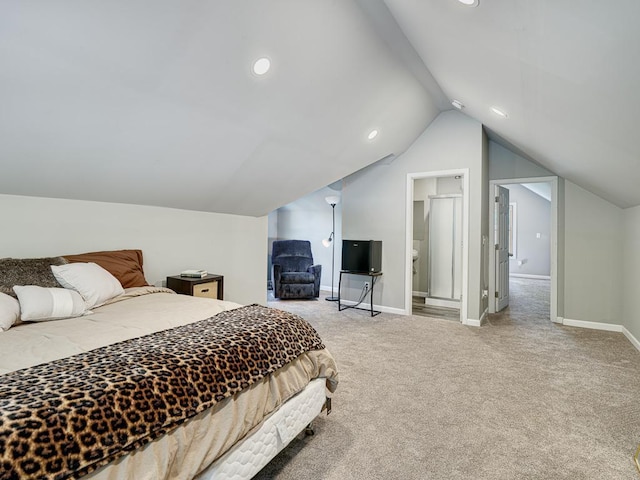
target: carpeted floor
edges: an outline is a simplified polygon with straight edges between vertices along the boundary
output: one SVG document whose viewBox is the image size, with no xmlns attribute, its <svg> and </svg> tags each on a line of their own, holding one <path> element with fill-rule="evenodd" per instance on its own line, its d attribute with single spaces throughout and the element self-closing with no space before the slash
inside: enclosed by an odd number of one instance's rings
<svg viewBox="0 0 640 480">
<path fill-rule="evenodd" d="M 337 311 L 337 304 L 320 299 L 308 301 L 271 301 L 270 306 L 298 313 L 314 325 L 337 360 L 340 371 L 340 384 L 333 398 L 333 413 L 316 420 L 316 436 L 298 438 L 256 476 L 260 479 L 326 479 L 337 480 L 360 479 L 640 479 L 632 460 L 640 439 L 640 354 L 622 334 L 553 325 L 548 319 L 548 284 L 519 279 L 511 283 L 511 304 L 508 311 L 492 316 L 482 328 L 467 327 L 455 322 L 415 316 L 381 314 L 373 318 L 358 310 Z"/>
</svg>

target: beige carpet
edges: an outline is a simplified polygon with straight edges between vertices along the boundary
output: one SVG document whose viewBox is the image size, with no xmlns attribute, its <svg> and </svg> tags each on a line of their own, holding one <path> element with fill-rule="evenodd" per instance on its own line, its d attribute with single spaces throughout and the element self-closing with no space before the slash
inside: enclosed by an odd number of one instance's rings
<svg viewBox="0 0 640 480">
<path fill-rule="evenodd" d="M 548 284 L 536 283 L 531 287 L 519 279 L 511 284 L 512 300 L 508 311 L 492 317 L 483 328 L 466 327 L 454 322 L 423 317 L 382 314 L 372 318 L 360 310 L 337 311 L 337 304 L 322 299 L 307 301 L 272 301 L 269 305 L 301 314 L 316 327 L 340 366 L 340 384 L 333 401 L 334 413 L 316 420 L 316 436 L 297 438 L 255 478 L 262 479 L 593 479 L 640 479 L 632 458 L 640 439 L 640 354 L 622 334 L 559 326 L 548 322 Z"/>
</svg>

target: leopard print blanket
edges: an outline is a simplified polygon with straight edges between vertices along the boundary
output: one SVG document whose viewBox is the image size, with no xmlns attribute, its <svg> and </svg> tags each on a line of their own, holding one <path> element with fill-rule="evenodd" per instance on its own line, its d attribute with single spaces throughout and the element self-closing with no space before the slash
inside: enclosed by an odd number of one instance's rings
<svg viewBox="0 0 640 480">
<path fill-rule="evenodd" d="M 78 478 L 149 442 L 217 403 L 258 381 L 307 351 L 325 348 L 316 332 L 302 317 L 256 304 L 221 313 L 209 319 L 122 342 L 77 355 L 0 376 L 0 480 Z"/>
</svg>

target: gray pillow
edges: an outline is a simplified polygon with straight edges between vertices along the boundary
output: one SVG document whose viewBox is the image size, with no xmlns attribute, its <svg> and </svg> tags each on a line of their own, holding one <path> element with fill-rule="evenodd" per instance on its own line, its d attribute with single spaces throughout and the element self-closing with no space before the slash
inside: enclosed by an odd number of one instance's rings
<svg viewBox="0 0 640 480">
<path fill-rule="evenodd" d="M 55 278 L 50 267 L 52 265 L 63 265 L 69 263 L 62 257 L 50 257 L 46 258 L 34 258 L 26 259 L 4 258 L 0 259 L 0 292 L 18 298 L 13 289 L 13 285 L 33 285 L 48 288 L 62 287 Z"/>
</svg>

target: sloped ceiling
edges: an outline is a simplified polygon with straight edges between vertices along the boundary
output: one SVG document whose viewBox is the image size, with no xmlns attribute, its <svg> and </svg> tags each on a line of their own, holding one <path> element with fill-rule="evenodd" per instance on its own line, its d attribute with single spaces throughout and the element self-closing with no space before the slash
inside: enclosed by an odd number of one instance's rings
<svg viewBox="0 0 640 480">
<path fill-rule="evenodd" d="M 574 2 L 551 0 L 479 0 L 477 7 L 467 7 L 455 0 L 384 0 L 405 34 L 449 99 L 457 99 L 465 105 L 464 112 L 484 124 L 497 140 L 513 146 L 545 167 L 621 207 L 640 205 L 640 138 L 637 133 L 640 122 L 640 96 L 637 91 L 640 72 L 640 30 L 637 24 L 640 17 L 640 3 L 635 0 L 617 0 L 613 2 L 589 0 Z M 508 114 L 506 119 L 499 118 L 489 110 L 494 105 Z"/>
<path fill-rule="evenodd" d="M 496 140 L 623 208 L 640 204 L 640 144 L 637 133 L 640 99 L 635 89 L 640 73 L 640 31 L 635 24 L 640 16 L 640 3 L 634 0 L 567 2 L 547 0 L 479 0 L 478 7 L 467 8 L 455 0 L 261 0 L 205 1 L 135 0 L 131 1 L 9 0 L 0 3 L 0 193 L 130 203 L 259 216 L 390 155 L 400 155 L 454 97 L 465 105 L 463 112 L 483 123 Z M 262 77 L 251 73 L 253 60 L 267 55 L 273 68 Z M 489 112 L 492 105 L 505 110 L 509 118 L 501 119 Z M 373 128 L 380 132 L 373 141 L 366 138 Z"/>
<path fill-rule="evenodd" d="M 345 176 L 385 156 L 404 151 L 439 111 L 417 78 L 398 60 L 354 1 L 191 1 L 153 0 L 76 2 L 71 0 L 33 1 L 9 0 L 0 4 L 0 162 L 0 193 L 141 204 L 259 216 Z M 260 77 L 251 72 L 253 62 L 264 55 L 271 60 L 272 70 Z M 380 133 L 373 141 L 366 137 L 374 128 Z"/>
</svg>

